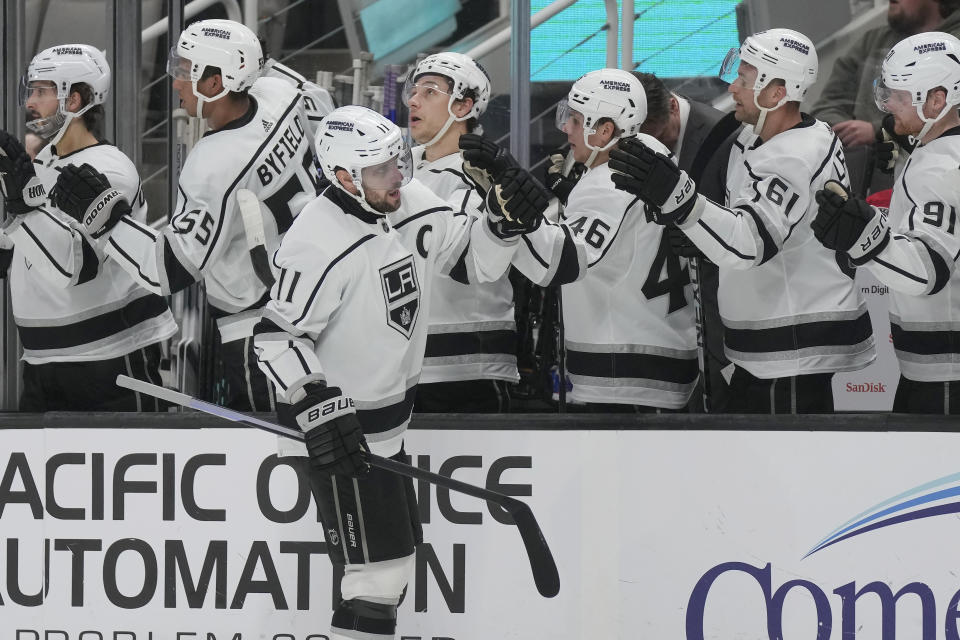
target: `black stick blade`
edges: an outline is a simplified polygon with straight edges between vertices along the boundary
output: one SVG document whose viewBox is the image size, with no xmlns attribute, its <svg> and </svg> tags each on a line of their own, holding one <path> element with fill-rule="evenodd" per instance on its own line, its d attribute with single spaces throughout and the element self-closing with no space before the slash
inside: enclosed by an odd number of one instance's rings
<svg viewBox="0 0 960 640">
<path fill-rule="evenodd" d="M 510 499 L 501 504 L 512 516 L 526 549 L 536 587 L 539 593 L 546 598 L 551 598 L 559 594 L 560 584 L 558 569 L 550 549 L 529 505 L 519 500 Z"/>
</svg>

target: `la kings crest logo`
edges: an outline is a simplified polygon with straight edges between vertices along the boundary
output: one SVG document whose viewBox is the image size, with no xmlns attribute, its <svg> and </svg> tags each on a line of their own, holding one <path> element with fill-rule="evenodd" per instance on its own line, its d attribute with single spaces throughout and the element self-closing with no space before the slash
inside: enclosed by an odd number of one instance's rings
<svg viewBox="0 0 960 640">
<path fill-rule="evenodd" d="M 380 269 L 381 282 L 387 309 L 387 324 L 396 330 L 409 340 L 416 324 L 419 308 L 420 291 L 413 256 L 408 256 Z"/>
</svg>

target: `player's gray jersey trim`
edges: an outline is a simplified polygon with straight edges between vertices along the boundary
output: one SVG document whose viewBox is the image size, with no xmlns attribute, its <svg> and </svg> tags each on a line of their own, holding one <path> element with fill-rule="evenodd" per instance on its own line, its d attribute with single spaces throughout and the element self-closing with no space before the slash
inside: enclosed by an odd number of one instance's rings
<svg viewBox="0 0 960 640">
<path fill-rule="evenodd" d="M 694 386 L 695 382 L 687 384 L 674 383 L 665 381 L 646 378 L 612 378 L 588 376 L 573 374 L 568 374 L 575 387 L 578 385 L 600 387 L 622 387 L 652 389 L 682 393 L 687 393 Z"/>
<path fill-rule="evenodd" d="M 722 316 L 723 326 L 730 329 L 763 329 L 776 328 L 814 322 L 853 320 L 858 318 L 867 311 L 866 303 L 861 301 L 860 305 L 854 310 L 800 314 L 778 318 L 759 320 L 732 320 Z"/>
<path fill-rule="evenodd" d="M 99 316 L 125 307 L 131 302 L 154 294 L 144 290 L 134 289 L 127 297 L 95 308 L 85 310 L 75 314 L 59 318 L 44 318 L 40 319 L 15 317 L 16 325 L 24 327 L 45 327 L 64 326 Z"/>
<path fill-rule="evenodd" d="M 478 364 L 487 363 L 516 364 L 517 360 L 516 355 L 506 354 L 496 354 L 474 353 L 455 356 L 424 357 L 424 366 L 430 366 L 460 364 Z"/>
<path fill-rule="evenodd" d="M 419 375 L 408 379 L 406 384 L 405 391 L 374 401 L 365 401 L 354 399 L 357 410 L 368 410 L 377 409 L 397 404 L 404 401 L 407 393 L 411 388 L 418 384 L 419 380 Z"/>
<path fill-rule="evenodd" d="M 568 340 L 565 341 L 567 349 L 591 353 L 626 353 L 655 355 L 680 359 L 692 359 L 697 357 L 697 350 L 683 350 L 651 345 L 627 344 L 597 344 L 576 342 Z"/>
<path fill-rule="evenodd" d="M 481 321 L 477 322 L 452 324 L 435 325 L 431 325 L 428 330 L 428 334 L 444 334 L 483 331 L 508 330 L 515 330 L 516 326 L 514 322 L 506 321 Z"/>
<path fill-rule="evenodd" d="M 922 354 L 894 349 L 898 360 L 920 364 L 944 364 L 960 362 L 960 354 L 954 353 Z"/>
<path fill-rule="evenodd" d="M 732 359 L 757 362 L 795 360 L 802 358 L 809 357 L 835 355 L 856 355 L 873 349 L 875 343 L 872 336 L 866 340 L 852 345 L 837 345 L 809 347 L 797 350 L 792 350 L 772 352 L 744 352 L 726 348 L 725 353 Z M 856 369 L 862 368 L 860 364 L 851 368 Z M 845 370 L 832 368 L 831 370 Z"/>
</svg>

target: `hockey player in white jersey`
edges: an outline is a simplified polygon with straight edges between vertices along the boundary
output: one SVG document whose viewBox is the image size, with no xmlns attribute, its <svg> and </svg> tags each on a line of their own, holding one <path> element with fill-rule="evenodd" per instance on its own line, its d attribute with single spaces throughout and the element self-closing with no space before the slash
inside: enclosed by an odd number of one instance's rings
<svg viewBox="0 0 960 640">
<path fill-rule="evenodd" d="M 244 25 L 228 20 L 207 20 L 194 23 L 183 31 L 170 53 L 168 72 L 188 114 L 205 119 L 210 130 L 198 141 L 184 163 L 179 180 L 179 197 L 169 225 L 158 232 L 125 216 L 106 232 L 105 252 L 149 291 L 167 296 L 203 279 L 212 317 L 216 319 L 222 344 L 219 354 L 219 403 L 241 410 L 273 410 L 274 392 L 256 365 L 251 335 L 275 277 L 267 259 L 306 203 L 313 199 L 319 182 L 301 94 L 288 83 L 274 78 L 260 78 L 262 55 L 257 37 Z M 244 189 L 254 193 L 260 210 L 252 213 L 263 223 L 264 244 L 250 243 L 238 193 Z M 96 199 L 77 208 L 96 207 Z"/>
<path fill-rule="evenodd" d="M 895 412 L 960 414 L 960 295 L 960 276 L 955 266 L 960 250 L 960 226 L 957 219 L 960 206 L 960 122 L 956 106 L 960 103 L 960 40 L 948 33 L 934 32 L 913 35 L 896 44 L 885 58 L 876 86 L 877 107 L 893 115 L 896 133 L 920 141 L 895 182 L 889 211 L 869 206 L 833 182 L 816 196 L 820 206 L 813 225 L 817 238 L 829 248 L 843 251 L 854 265 L 867 267 L 880 281 L 890 287 L 890 318 L 893 342 L 901 372 L 893 408 Z"/>
<path fill-rule="evenodd" d="M 495 282 L 463 284 L 446 275 L 436 274 L 424 362 L 416 407 L 417 412 L 502 412 L 509 409 L 509 383 L 519 380 L 517 366 L 517 338 L 512 287 L 507 273 Z M 409 109 L 409 131 L 419 146 L 412 148 L 414 176 L 453 208 L 451 215 L 484 216 L 483 193 L 465 174 L 458 144 L 461 136 L 474 130 L 490 99 L 490 81 L 485 71 L 471 58 L 461 53 L 443 52 L 425 57 L 409 75 L 403 90 L 403 98 Z"/>
<path fill-rule="evenodd" d="M 146 210 L 135 165 L 118 149 L 99 137 L 104 115 L 103 105 L 110 87 L 110 70 L 103 53 L 88 44 L 63 44 L 44 50 L 32 60 L 21 83 L 20 101 L 27 114 L 27 129 L 49 142 L 32 164 L 19 140 L 0 130 L 0 169 L 8 216 L 2 232 L 16 246 L 9 276 L 14 315 L 23 349 L 24 371 L 20 410 L 25 411 L 73 410 L 131 411 L 159 410 L 156 400 L 116 387 L 114 380 L 119 373 L 159 382 L 160 342 L 175 333 L 176 325 L 164 299 L 141 289 L 116 263 L 99 264 L 95 240 L 78 231 L 81 226 L 45 198 L 54 186 L 60 169 L 71 163 L 87 163 L 109 177 L 116 187 L 111 193 L 133 203 L 131 214 L 145 221 Z M 61 196 L 69 198 L 79 194 L 65 193 Z"/>
<path fill-rule="evenodd" d="M 571 190 L 559 224 L 545 224 L 524 239 L 513 262 L 522 273 L 541 286 L 562 286 L 564 331 L 567 371 L 573 384 L 571 399 L 585 403 L 590 411 L 631 411 L 680 410 L 687 405 L 698 378 L 696 335 L 686 262 L 671 251 L 663 228 L 646 220 L 642 200 L 614 188 L 607 163 L 609 150 L 623 137 L 636 135 L 646 116 L 646 96 L 640 81 L 627 70 L 603 69 L 588 73 L 576 81 L 557 111 L 557 125 L 566 135 L 575 159 L 587 167 L 587 171 Z M 653 138 L 642 134 L 646 143 L 668 155 L 669 151 Z M 463 151 L 466 159 L 474 158 L 475 152 Z"/>
<path fill-rule="evenodd" d="M 451 207 L 412 177 L 411 155 L 399 129 L 383 116 L 361 106 L 337 108 L 323 121 L 316 144 L 325 176 L 331 183 L 296 220 L 273 259 L 281 271 L 254 337 L 261 367 L 278 389 L 280 421 L 306 433 L 306 451 L 314 471 L 311 476 L 333 563 L 346 565 L 340 588 L 343 600 L 332 616 L 332 640 L 394 638 L 397 605 L 406 585 L 421 532 L 411 480 L 366 465 L 364 452 L 402 459 L 404 432 L 409 421 L 424 354 L 435 272 L 442 271 L 461 281 L 494 280 L 506 270 L 522 234 L 535 229 L 549 200 L 543 188 L 518 169 L 503 172 L 487 198 L 491 209 L 486 219 L 452 215 Z"/>
<path fill-rule="evenodd" d="M 727 177 L 726 207 L 697 194 L 696 185 L 663 154 L 638 139 L 626 139 L 610 155 L 616 186 L 651 203 L 653 218 L 661 224 L 678 226 L 720 270 L 719 307 L 725 330 L 725 352 L 736 368 L 732 377 L 728 412 L 829 412 L 833 410 L 832 379 L 835 372 L 861 369 L 875 358 L 874 338 L 866 306 L 849 270 L 841 268 L 837 255 L 816 242 L 810 224 L 817 210 L 813 195 L 830 179 L 849 185 L 841 143 L 827 125 L 800 112 L 800 102 L 817 77 L 817 54 L 809 38 L 789 29 L 773 29 L 750 36 L 724 60 L 724 71 L 736 68 L 737 76 L 728 89 L 734 98 L 736 118 L 754 127 L 745 129 L 731 152 Z"/>
</svg>

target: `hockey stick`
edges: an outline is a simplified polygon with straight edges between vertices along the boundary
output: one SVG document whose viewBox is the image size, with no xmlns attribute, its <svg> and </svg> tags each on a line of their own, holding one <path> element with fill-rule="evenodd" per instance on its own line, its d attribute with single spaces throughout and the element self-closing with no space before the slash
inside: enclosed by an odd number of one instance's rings
<svg viewBox="0 0 960 640">
<path fill-rule="evenodd" d="M 707 346 L 706 329 L 702 304 L 702 294 L 700 282 L 700 256 L 692 256 L 688 260 L 690 278 L 692 289 L 694 306 L 698 362 L 702 384 L 703 405 L 705 413 L 710 413 L 710 378 L 707 363 L 708 359 L 706 354 Z"/>
<path fill-rule="evenodd" d="M 548 598 L 556 596 L 560 587 L 558 569 L 548 545 L 529 505 L 515 498 L 393 460 L 369 453 L 366 458 L 372 466 L 413 478 L 497 504 L 511 515 L 524 543 L 537 589 L 540 594 Z M 120 374 L 116 381 L 118 386 L 155 397 L 177 405 L 193 409 L 228 420 L 254 427 L 295 440 L 304 441 L 304 434 L 300 431 L 266 421 L 214 404 L 199 400 L 188 395 Z"/>
</svg>

